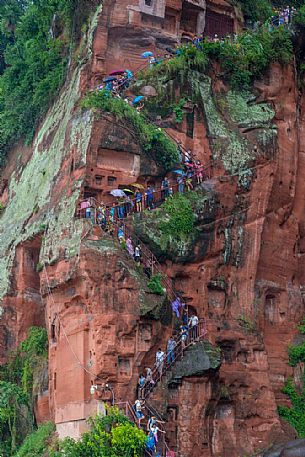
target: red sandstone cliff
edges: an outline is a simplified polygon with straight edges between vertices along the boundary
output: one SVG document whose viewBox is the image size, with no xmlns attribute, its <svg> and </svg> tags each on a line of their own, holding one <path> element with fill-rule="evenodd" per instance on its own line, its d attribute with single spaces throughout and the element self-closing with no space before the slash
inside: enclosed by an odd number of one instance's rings
<svg viewBox="0 0 305 457">
<path fill-rule="evenodd" d="M 102 200 L 113 187 L 153 176 L 159 179 L 160 169 L 142 153 L 137 143 L 124 126 L 116 125 L 108 118 L 95 119 L 77 109 L 80 97 L 87 89 L 95 87 L 112 69 L 123 67 L 134 71 L 144 63 L 139 57 L 144 50 L 160 52 L 196 28 L 201 30 L 205 5 L 207 26 L 216 33 L 225 23 L 230 31 L 238 28 L 231 3 L 223 1 L 159 1 L 151 12 L 143 1 L 105 0 L 92 29 L 91 49 L 64 89 L 60 99 L 37 134 L 32 150 L 24 153 L 12 178 L 20 147 L 16 148 L 4 173 L 1 199 L 18 218 L 14 225 L 14 240 L 0 244 L 2 256 L 7 256 L 7 276 L 3 276 L 1 312 L 1 360 L 23 338 L 28 327 L 34 324 L 46 325 L 50 336 L 49 367 L 49 393 L 43 392 L 37 408 L 41 416 L 49 416 L 45 398 L 49 398 L 49 415 L 56 423 L 60 436 L 78 436 L 85 426 L 85 419 L 101 405 L 90 394 L 90 385 L 111 382 L 117 400 L 134 400 L 138 375 L 145 362 L 151 362 L 157 346 L 164 344 L 171 330 L 166 321 L 145 317 L 145 311 L 161 305 L 147 289 L 145 280 L 125 253 L 110 239 L 74 218 L 78 199 L 90 196 Z M 295 326 L 303 316 L 305 207 L 304 181 L 304 98 L 298 93 L 294 66 L 283 68 L 275 64 L 264 80 L 256 84 L 258 101 L 269 102 L 275 110 L 274 122 L 278 128 L 276 147 L 271 152 L 257 158 L 250 188 L 241 189 L 236 178 L 219 178 L 225 174 L 223 166 L 213 169 L 210 184 L 220 200 L 220 216 L 246 208 L 242 218 L 234 216 L 227 227 L 227 218 L 214 225 L 206 254 L 184 263 L 167 261 L 164 268 L 177 290 L 181 290 L 198 315 L 207 319 L 209 341 L 218 345 L 224 355 L 219 374 L 185 376 L 181 383 L 156 394 L 154 400 L 166 406 L 165 413 L 171 418 L 168 433 L 172 446 L 176 448 L 180 457 L 233 457 L 252 453 L 276 441 L 294 437 L 294 432 L 278 418 L 277 405 L 286 401 L 281 391 L 286 377 L 293 374 L 287 362 L 287 348 L 296 334 Z M 195 116 L 193 139 L 187 135 L 187 125 L 172 133 L 187 147 L 193 148 L 204 163 L 211 159 L 211 139 L 205 119 Z M 17 198 L 28 191 L 32 200 L 27 213 L 23 214 Z M 41 173 L 41 180 L 35 178 L 30 189 L 24 187 L 36 169 Z M 1 227 L 1 236 L 9 238 L 9 226 L 6 218 Z M 41 263 L 48 262 L 47 270 L 36 272 L 39 255 Z M 225 258 L 229 234 L 230 254 Z"/>
</svg>

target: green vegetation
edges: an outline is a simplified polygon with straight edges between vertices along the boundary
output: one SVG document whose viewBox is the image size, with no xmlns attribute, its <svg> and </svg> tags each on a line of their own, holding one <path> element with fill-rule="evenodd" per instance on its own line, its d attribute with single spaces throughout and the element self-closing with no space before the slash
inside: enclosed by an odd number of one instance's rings
<svg viewBox="0 0 305 457">
<path fill-rule="evenodd" d="M 236 0 L 235 3 L 240 6 L 241 9 L 245 18 L 249 20 L 254 22 L 259 21 L 263 22 L 272 16 L 272 6 L 270 0 Z"/>
<path fill-rule="evenodd" d="M 300 362 L 305 362 L 305 341 L 302 343 L 297 345 L 293 345 L 289 347 L 289 364 L 294 367 Z M 304 335 L 305 335 L 305 318 L 298 327 L 299 332 Z"/>
<path fill-rule="evenodd" d="M 287 6 L 298 8 L 302 7 L 304 4 L 304 0 L 290 0 L 288 3 L 287 0 L 254 0 L 256 1 L 248 0 L 234 0 L 234 3 L 241 8 L 241 10 L 246 20 L 253 22 L 259 22 L 261 23 L 267 21 L 273 14 L 273 7 L 280 9 Z"/>
<path fill-rule="evenodd" d="M 162 285 L 162 275 L 159 273 L 158 273 L 152 277 L 148 284 L 148 288 L 152 291 L 152 293 L 159 295 L 164 295 L 164 289 Z"/>
<path fill-rule="evenodd" d="M 305 438 L 305 388 L 303 387 L 303 391 L 299 394 L 295 386 L 292 379 L 288 379 L 284 388 L 283 387 L 283 392 L 288 396 L 292 404 L 292 407 L 280 406 L 278 408 L 279 413 L 281 417 L 287 421 L 291 426 L 295 428 L 299 438 Z M 303 380 L 303 384 L 304 386 L 304 378 Z"/>
<path fill-rule="evenodd" d="M 283 391 L 289 398 L 292 405 L 291 407 L 281 406 L 278 409 L 280 416 L 289 422 L 295 429 L 299 438 L 305 438 L 305 378 L 303 374 L 303 390 L 300 392 L 298 388 L 294 384 L 293 380 L 289 378 L 286 383 Z M 305 363 L 305 340 L 303 343 L 289 347 L 289 364 L 294 367 L 299 363 Z M 305 318 L 298 327 L 301 334 L 305 335 Z"/>
<path fill-rule="evenodd" d="M 1 158 L 3 159 L 8 146 L 23 136 L 27 141 L 31 140 L 38 122 L 46 111 L 64 80 L 67 60 L 67 43 L 61 38 L 53 38 L 50 33 L 53 15 L 58 13 L 64 26 L 66 10 L 69 0 L 64 1 L 48 0 L 25 1 L 11 0 L 7 8 L 5 4 L 0 7 L 0 46 L 2 50 L 0 86 L 0 138 Z"/>
<path fill-rule="evenodd" d="M 193 231 L 195 218 L 191 202 L 186 194 L 176 193 L 173 197 L 166 200 L 162 207 L 167 215 L 169 216 L 167 221 L 161 223 L 160 230 L 165 234 L 181 237 L 190 233 Z"/>
<path fill-rule="evenodd" d="M 7 364 L 0 368 L 0 454 L 11 455 L 18 447 L 22 442 L 25 436 L 32 431 L 34 423 L 33 410 L 33 392 L 34 374 L 40 369 L 45 369 L 47 357 L 48 340 L 46 331 L 42 328 L 34 327 L 29 330 L 29 334 L 26 340 L 20 344 L 16 351 L 12 353 Z"/>
<path fill-rule="evenodd" d="M 181 123 L 183 120 L 183 108 L 186 102 L 187 101 L 183 98 L 181 99 L 180 99 L 178 103 L 173 107 L 173 111 L 175 115 L 175 119 L 177 123 Z"/>
<path fill-rule="evenodd" d="M 303 5 L 299 10 L 297 15 L 294 18 L 294 24 L 299 32 L 303 32 L 304 34 L 305 28 L 305 5 Z"/>
<path fill-rule="evenodd" d="M 55 427 L 53 423 L 47 423 L 42 425 L 36 430 L 34 432 L 27 436 L 22 445 L 16 454 L 14 454 L 14 457 L 42 457 L 46 455 L 46 450 L 53 435 L 55 431 Z"/>
<path fill-rule="evenodd" d="M 50 457 L 61 457 L 63 454 L 66 457 L 141 457 L 145 446 L 146 438 L 145 434 L 142 430 L 137 428 L 134 424 L 115 407 L 107 408 L 107 416 L 98 416 L 89 420 L 91 428 L 89 432 L 83 434 L 81 440 L 77 441 L 69 438 L 58 444 L 58 451 L 53 451 L 49 453 Z"/>
<path fill-rule="evenodd" d="M 149 123 L 142 114 L 138 113 L 136 109 L 129 105 L 120 98 L 113 97 L 110 92 L 105 90 L 91 93 L 86 96 L 82 103 L 83 108 L 99 110 L 113 114 L 117 120 L 126 123 L 126 125 L 131 127 L 134 133 L 136 141 L 138 141 L 144 151 L 152 155 L 155 160 L 166 169 L 171 169 L 179 160 L 177 148 L 174 142 L 160 129 Z"/>
<path fill-rule="evenodd" d="M 192 88 L 188 87 L 189 75 L 190 71 L 206 72 L 213 67 L 213 62 L 219 62 L 223 73 L 223 77 L 234 90 L 244 90 L 250 88 L 254 80 L 261 77 L 266 71 L 272 62 L 279 62 L 284 65 L 288 63 L 292 58 L 293 52 L 291 33 L 287 28 L 281 27 L 275 28 L 271 33 L 267 28 L 262 27 L 255 33 L 247 32 L 238 36 L 234 41 L 229 40 L 223 42 L 204 41 L 201 45 L 200 49 L 191 46 L 181 48 L 180 53 L 176 58 L 166 61 L 150 69 L 142 75 L 145 84 L 155 84 L 159 93 L 164 91 L 164 87 L 170 80 L 174 79 L 176 83 L 180 88 L 183 95 L 187 95 L 192 96 Z M 168 94 L 176 92 L 168 91 Z"/>
<path fill-rule="evenodd" d="M 27 143 L 32 140 L 36 127 L 57 95 L 65 79 L 69 53 L 72 48 L 72 43 L 79 38 L 80 25 L 87 17 L 95 1 L 57 0 L 8 0 L 0 2 L 0 161 L 3 161 L 10 146 L 22 137 Z"/>
<path fill-rule="evenodd" d="M 256 327 L 254 322 L 249 319 L 248 317 L 243 314 L 237 317 L 237 321 L 241 327 L 245 329 L 247 332 L 252 333 L 256 331 Z"/>
<path fill-rule="evenodd" d="M 146 439 L 145 433 L 137 428 L 117 407 L 108 407 L 106 416 L 99 415 L 88 420 L 90 426 L 90 430 L 82 435 L 81 439 L 77 441 L 70 438 L 61 441 L 55 438 L 54 432 L 55 428 L 54 424 L 48 423 L 41 426 L 36 430 L 27 436 L 19 450 L 12 456 L 17 457 L 61 457 L 64 455 L 66 457 L 139 457 L 143 455 Z"/>
</svg>

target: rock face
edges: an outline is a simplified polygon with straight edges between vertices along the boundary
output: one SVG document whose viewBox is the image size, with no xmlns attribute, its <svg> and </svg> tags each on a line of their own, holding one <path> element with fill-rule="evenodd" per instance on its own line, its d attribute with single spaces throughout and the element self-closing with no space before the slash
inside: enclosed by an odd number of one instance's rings
<svg viewBox="0 0 305 457">
<path fill-rule="evenodd" d="M 270 450 L 265 453 L 264 453 L 263 457 L 300 457 L 304 455 L 305 451 L 305 440 L 303 439 L 298 439 L 300 440 L 295 440 L 290 442 L 286 444 L 275 446 Z"/>
<path fill-rule="evenodd" d="M 95 87 L 110 71 L 123 67 L 135 71 L 144 64 L 141 53 L 147 49 L 160 54 L 180 37 L 187 40 L 191 32 L 205 27 L 209 34 L 239 30 L 233 6 L 228 1 L 134 0 L 105 0 L 98 9 L 87 32 L 79 65 L 71 73 L 65 87 L 37 133 L 31 149 L 16 145 L 2 177 L 0 201 L 7 207 L 0 217 L 0 359 L 5 362 L 8 352 L 20 342 L 30 325 L 46 325 L 49 333 L 49 395 L 41 392 L 36 409 L 38 418 L 46 419 L 49 405 L 50 417 L 55 420 L 60 436 L 79 436 L 89 415 L 104 408 L 102 401 L 112 401 L 112 392 L 103 388 L 109 382 L 117 401 L 134 401 L 138 376 L 146 365 L 152 365 L 157 347 L 164 347 L 172 329 L 164 299 L 149 293 L 146 277 L 122 249 L 89 223 L 76 217 L 79 201 L 90 196 L 110 203 L 109 190 L 138 180 L 160 182 L 162 171 L 141 150 L 131 132 L 109 115 L 98 117 L 79 108 L 79 100 L 86 91 Z M 295 67 L 274 65 L 264 79 L 255 85 L 255 94 L 221 93 L 215 80 L 193 73 L 192 78 L 204 108 L 204 114 L 194 110 L 192 128 L 187 121 L 168 131 L 187 148 L 193 148 L 203 163 L 212 162 L 211 177 L 204 190 L 211 198 L 211 207 L 199 207 L 198 232 L 179 259 L 179 246 L 173 245 L 168 256 L 156 243 L 157 229 L 148 223 L 154 216 L 142 220 L 139 234 L 156 250 L 175 289 L 181 292 L 191 309 L 207 319 L 208 341 L 221 349 L 222 360 L 211 364 L 206 346 L 192 348 L 184 361 L 175 366 L 158 402 L 168 420 L 167 434 L 171 447 L 182 457 L 234 457 L 256 453 L 275 443 L 295 438 L 294 433 L 278 418 L 277 405 L 288 402 L 281 392 L 285 379 L 293 373 L 287 362 L 287 347 L 296 335 L 296 325 L 304 314 L 305 167 L 304 98 L 297 93 Z M 94 397 L 90 395 L 90 386 L 98 384 L 100 390 Z M 281 456 L 293 455 L 281 450 Z"/>
</svg>

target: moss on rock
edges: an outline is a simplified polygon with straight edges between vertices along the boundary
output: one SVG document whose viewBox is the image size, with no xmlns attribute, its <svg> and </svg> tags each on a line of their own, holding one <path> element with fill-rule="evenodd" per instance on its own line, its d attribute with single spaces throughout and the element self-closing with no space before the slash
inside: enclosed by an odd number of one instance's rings
<svg viewBox="0 0 305 457">
<path fill-rule="evenodd" d="M 163 205 L 152 213 L 147 211 L 142 214 L 135 214 L 133 221 L 136 233 L 149 247 L 159 259 L 169 258 L 179 262 L 183 262 L 193 259 L 195 255 L 194 250 L 196 245 L 200 245 L 200 255 L 204 256 L 209 244 L 212 228 L 200 228 L 202 224 L 211 223 L 214 219 L 217 204 L 214 193 L 208 193 L 202 189 L 185 193 L 185 197 L 189 200 L 194 213 L 194 226 L 192 230 L 187 233 L 179 233 L 173 229 L 171 232 L 163 229 L 170 224 L 171 215 L 166 211 L 166 205 Z"/>
<path fill-rule="evenodd" d="M 68 158 L 71 150 L 76 151 L 79 169 L 85 166 L 87 149 L 90 141 L 93 117 L 90 113 L 84 113 L 75 109 L 79 100 L 81 67 L 77 67 L 71 76 L 69 81 L 47 116 L 36 136 L 33 146 L 33 152 L 31 158 L 23 169 L 16 170 L 11 178 L 9 189 L 9 199 L 0 219 L 0 301 L 8 291 L 10 286 L 10 279 L 17 246 L 39 234 L 44 233 L 40 258 L 40 262 L 54 262 L 59 256 L 61 250 L 65 248 L 66 256 L 74 256 L 79 252 L 83 226 L 81 222 L 74 220 L 76 203 L 79 197 L 82 183 L 82 179 L 76 180 L 71 190 L 69 186 L 69 179 L 61 190 L 60 195 L 57 195 L 59 183 L 65 181 L 62 173 L 64 161 Z M 96 18 L 102 7 L 99 7 L 90 27 L 87 38 L 87 55 L 91 54 L 92 38 L 97 25 Z"/>
<path fill-rule="evenodd" d="M 229 114 L 233 122 L 237 123 L 240 127 L 253 128 L 257 128 L 263 125 L 268 125 L 273 119 L 275 115 L 275 112 L 269 103 L 255 103 L 256 99 L 255 95 L 249 92 L 238 93 L 231 91 L 229 91 L 226 97 Z"/>
</svg>

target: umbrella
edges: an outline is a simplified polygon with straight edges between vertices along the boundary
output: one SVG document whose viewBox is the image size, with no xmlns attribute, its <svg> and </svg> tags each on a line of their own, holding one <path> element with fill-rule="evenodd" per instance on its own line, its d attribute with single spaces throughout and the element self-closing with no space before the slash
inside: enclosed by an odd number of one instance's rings
<svg viewBox="0 0 305 457">
<path fill-rule="evenodd" d="M 119 189 L 115 189 L 111 191 L 110 194 L 115 197 L 126 197 L 126 195 L 123 190 Z"/>
<path fill-rule="evenodd" d="M 134 192 L 132 190 L 125 188 L 127 189 L 123 189 L 123 190 L 125 193 L 129 193 L 133 194 Z"/>
<path fill-rule="evenodd" d="M 122 70 L 122 69 L 120 70 L 115 70 L 110 73 L 109 76 L 121 75 L 121 74 L 125 73 L 126 70 Z"/>
<path fill-rule="evenodd" d="M 148 58 L 153 56 L 154 55 L 151 51 L 147 51 L 141 54 L 142 59 L 143 58 Z"/>
<path fill-rule="evenodd" d="M 131 70 L 126 69 L 125 71 L 127 74 L 128 79 L 132 78 L 133 76 L 133 72 L 129 71 Z"/>
<path fill-rule="evenodd" d="M 112 81 L 116 81 L 117 79 L 117 78 L 113 76 L 110 76 L 106 78 L 102 81 L 105 83 L 112 82 Z"/>
<path fill-rule="evenodd" d="M 179 174 L 183 175 L 184 173 L 184 171 L 182 170 L 174 170 L 173 173 Z"/>
<path fill-rule="evenodd" d="M 130 185 L 130 186 L 141 189 L 144 189 L 144 186 L 138 183 L 134 183 Z"/>
<path fill-rule="evenodd" d="M 132 102 L 133 105 L 138 103 L 146 97 L 143 96 L 138 96 L 134 98 Z"/>
<path fill-rule="evenodd" d="M 145 86 L 141 89 L 140 93 L 146 96 L 152 96 L 152 97 L 157 95 L 157 93 L 156 89 L 152 86 L 151 86 L 147 85 L 149 86 Z"/>
</svg>

